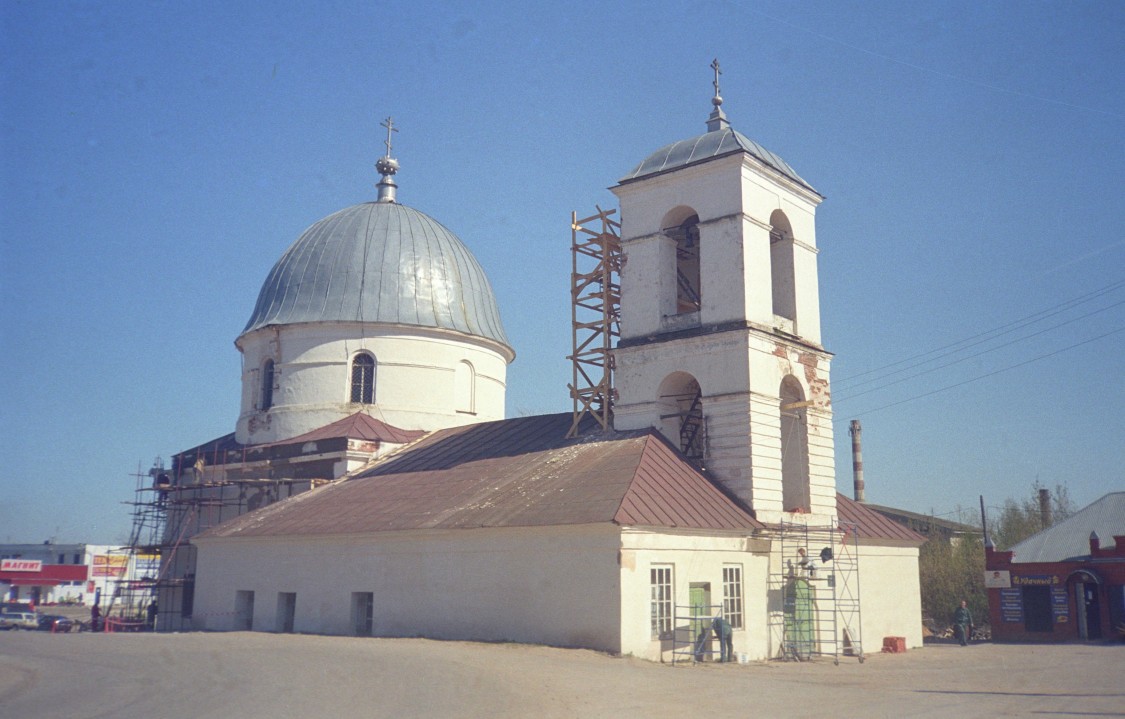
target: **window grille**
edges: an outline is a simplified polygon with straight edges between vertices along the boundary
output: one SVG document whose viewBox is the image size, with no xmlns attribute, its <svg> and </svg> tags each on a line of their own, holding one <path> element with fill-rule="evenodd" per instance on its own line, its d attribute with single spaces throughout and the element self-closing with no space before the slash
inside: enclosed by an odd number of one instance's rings
<svg viewBox="0 0 1125 719">
<path fill-rule="evenodd" d="M 369 404 L 374 403 L 374 387 L 375 361 L 373 357 L 367 354 L 360 354 L 353 359 L 351 375 L 351 402 Z"/>
</svg>

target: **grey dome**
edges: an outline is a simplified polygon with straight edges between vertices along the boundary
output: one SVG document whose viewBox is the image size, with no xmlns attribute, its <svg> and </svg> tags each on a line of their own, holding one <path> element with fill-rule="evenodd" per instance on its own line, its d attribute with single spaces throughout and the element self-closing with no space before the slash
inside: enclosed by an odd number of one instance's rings
<svg viewBox="0 0 1125 719">
<path fill-rule="evenodd" d="M 267 326 L 332 321 L 387 323 L 449 329 L 493 340 L 509 347 L 489 281 L 474 256 L 456 236 L 434 219 L 409 207 L 391 202 L 368 202 L 343 209 L 310 226 L 274 265 L 260 292 L 256 306 L 242 334 Z"/>
<path fill-rule="evenodd" d="M 701 135 L 665 146 L 653 153 L 618 182 L 624 183 L 645 177 L 672 171 L 684 167 L 739 152 L 747 153 L 813 192 L 817 191 L 798 175 L 789 164 L 777 155 L 727 125 Z"/>
</svg>

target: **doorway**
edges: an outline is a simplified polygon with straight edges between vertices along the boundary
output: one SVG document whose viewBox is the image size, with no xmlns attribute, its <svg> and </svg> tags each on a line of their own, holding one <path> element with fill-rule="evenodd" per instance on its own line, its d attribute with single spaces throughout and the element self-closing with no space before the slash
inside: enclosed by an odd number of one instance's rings
<svg viewBox="0 0 1125 719">
<path fill-rule="evenodd" d="M 1079 638 L 1086 640 L 1095 640 L 1102 638 L 1100 603 L 1098 585 L 1090 582 L 1075 582 L 1074 587 L 1078 620 Z"/>
<path fill-rule="evenodd" d="M 807 580 L 799 578 L 791 580 L 785 591 L 784 650 L 786 658 L 803 661 L 809 658 L 814 650 L 814 625 L 813 608 L 814 600 L 812 588 Z"/>
<path fill-rule="evenodd" d="M 277 619 L 277 631 L 283 633 L 290 633 L 294 632 L 295 615 L 296 593 L 287 593 L 283 592 L 278 594 Z"/>
</svg>

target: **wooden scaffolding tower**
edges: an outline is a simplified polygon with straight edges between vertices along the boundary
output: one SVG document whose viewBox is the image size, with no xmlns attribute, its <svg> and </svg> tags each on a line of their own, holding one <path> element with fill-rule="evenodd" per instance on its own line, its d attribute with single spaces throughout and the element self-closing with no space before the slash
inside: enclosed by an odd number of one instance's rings
<svg viewBox="0 0 1125 719">
<path fill-rule="evenodd" d="M 582 419 L 588 415 L 594 417 L 604 431 L 612 430 L 613 391 L 613 346 L 620 333 L 620 274 L 622 263 L 620 240 L 620 223 L 613 218 L 617 211 L 597 208 L 597 214 L 579 220 L 576 213 L 572 213 L 572 267 L 571 282 L 573 351 L 569 358 L 573 366 L 573 380 L 569 387 L 573 403 L 573 421 L 566 437 L 575 437 Z"/>
</svg>

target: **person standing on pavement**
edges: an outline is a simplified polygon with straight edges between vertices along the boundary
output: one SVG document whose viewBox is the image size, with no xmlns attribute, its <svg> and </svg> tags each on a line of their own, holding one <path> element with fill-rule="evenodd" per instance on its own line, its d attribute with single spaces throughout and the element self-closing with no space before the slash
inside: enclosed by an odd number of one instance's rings
<svg viewBox="0 0 1125 719">
<path fill-rule="evenodd" d="M 971 632 L 973 628 L 973 622 L 970 610 L 968 609 L 966 600 L 962 600 L 959 607 L 955 610 L 953 618 L 955 636 L 958 639 L 961 646 L 966 646 L 971 636 Z"/>
</svg>

